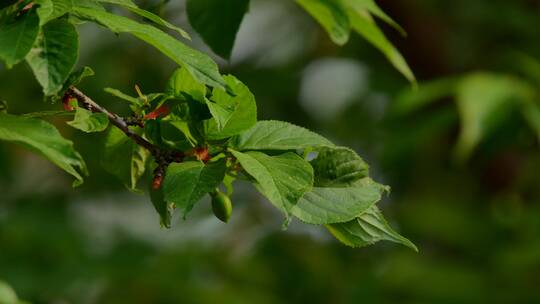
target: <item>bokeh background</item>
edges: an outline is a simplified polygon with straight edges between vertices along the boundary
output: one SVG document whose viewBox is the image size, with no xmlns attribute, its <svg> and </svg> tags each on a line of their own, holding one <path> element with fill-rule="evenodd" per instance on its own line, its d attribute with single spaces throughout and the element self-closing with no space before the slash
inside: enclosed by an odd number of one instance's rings
<svg viewBox="0 0 540 304">
<path fill-rule="evenodd" d="M 70 177 L 43 159 L 16 146 L 0 142 L 0 279 L 10 283 L 22 299 L 35 303 L 451 303 L 540 303 L 540 129 L 532 108 L 508 107 L 496 115 L 488 111 L 475 115 L 464 114 L 455 95 L 448 93 L 448 83 L 474 75 L 510 78 L 533 89 L 536 97 L 540 88 L 540 2 L 536 0 L 382 0 L 376 1 L 410 34 L 405 38 L 381 23 L 383 29 L 407 59 L 421 84 L 417 91 L 369 44 L 356 35 L 345 47 L 336 47 L 318 25 L 291 0 L 253 0 L 250 11 L 243 23 L 230 62 L 220 61 L 223 72 L 232 73 L 249 86 L 257 98 L 260 118 L 285 120 L 313 129 L 339 144 L 354 147 L 371 165 L 372 174 L 380 182 L 390 185 L 393 191 L 381 205 L 391 223 L 420 247 L 420 254 L 387 242 L 363 249 L 350 249 L 338 243 L 323 228 L 294 222 L 286 232 L 281 230 L 282 217 L 258 193 L 240 182 L 234 195 L 234 214 L 227 226 L 213 217 L 208 200 L 199 203 L 186 222 L 176 217 L 173 229 L 163 230 L 147 196 L 130 193 L 99 166 L 101 135 L 84 136 L 57 120 L 57 125 L 65 136 L 73 139 L 90 166 L 91 175 L 82 187 L 72 190 Z M 114 87 L 130 93 L 136 83 L 147 93 L 161 90 L 175 65 L 152 48 L 124 35 L 116 36 L 91 24 L 80 26 L 81 42 L 80 66 L 90 65 L 98 74 L 80 85 L 91 97 L 120 113 L 126 108 L 102 91 L 103 87 Z M 11 113 L 60 108 L 42 101 L 40 89 L 27 66 L 21 65 L 9 71 L 0 66 L 0 98 L 8 101 Z M 481 126 L 489 125 L 468 157 L 455 157 L 459 135 L 470 121 Z M 144 7 L 153 9 L 188 29 L 183 1 L 173 0 L 161 8 L 156 1 L 139 1 Z M 482 85 L 475 92 L 478 98 L 499 92 L 497 86 Z M 210 52 L 195 34 L 194 47 Z"/>
</svg>

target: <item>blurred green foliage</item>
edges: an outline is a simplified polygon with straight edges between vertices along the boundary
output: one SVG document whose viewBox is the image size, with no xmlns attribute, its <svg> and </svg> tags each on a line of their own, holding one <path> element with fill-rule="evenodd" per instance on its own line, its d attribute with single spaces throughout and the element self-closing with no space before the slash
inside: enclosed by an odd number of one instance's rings
<svg viewBox="0 0 540 304">
<path fill-rule="evenodd" d="M 59 124 L 62 134 L 73 139 L 93 172 L 85 185 L 73 192 L 69 179 L 46 162 L 11 145 L 0 144 L 0 279 L 9 283 L 21 298 L 37 303 L 451 303 L 540 303 L 537 287 L 540 279 L 540 170 L 538 114 L 540 76 L 540 3 L 530 0 L 453 0 L 377 1 L 410 35 L 405 39 L 381 24 L 416 73 L 420 86 L 415 92 L 379 53 L 358 37 L 342 48 L 336 47 L 318 25 L 290 1 L 253 1 L 242 26 L 230 61 L 222 66 L 248 85 L 258 100 L 261 117 L 285 120 L 314 129 L 340 144 L 353 147 L 372 164 L 372 174 L 393 190 L 382 206 L 392 223 L 419 246 L 420 254 L 387 243 L 360 250 L 347 249 L 325 235 L 322 230 L 292 224 L 288 231 L 280 231 L 281 219 L 257 194 L 241 188 L 233 194 L 235 213 L 227 226 L 212 218 L 210 202 L 199 204 L 188 221 L 177 220 L 171 231 L 160 231 L 156 226 L 157 218 L 146 198 L 124 192 L 123 185 L 99 167 L 100 156 L 96 149 L 103 135 L 84 136 Z M 136 83 L 147 91 L 159 90 L 175 67 L 155 51 L 123 35 L 116 37 L 92 26 L 82 27 L 81 65 L 92 65 L 97 75 L 81 85 L 88 94 L 118 112 L 126 110 L 101 89 L 112 86 L 131 93 Z M 28 67 L 21 65 L 10 71 L 0 67 L 0 99 L 8 101 L 11 113 L 57 109 L 61 106 L 41 102 L 41 92 Z M 167 19 L 182 24 L 186 21 L 184 1 L 170 1 L 166 7 L 150 0 L 141 2 L 142 6 L 159 8 Z M 474 132 L 473 140 L 464 145 L 465 132 Z M 194 45 L 203 49 L 200 39 L 194 36 Z"/>
</svg>

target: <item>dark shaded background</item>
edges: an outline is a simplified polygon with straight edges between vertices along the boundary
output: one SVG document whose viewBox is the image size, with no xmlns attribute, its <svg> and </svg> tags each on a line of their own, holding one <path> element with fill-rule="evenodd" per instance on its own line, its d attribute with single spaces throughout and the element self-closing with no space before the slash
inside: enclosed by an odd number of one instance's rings
<svg viewBox="0 0 540 304">
<path fill-rule="evenodd" d="M 290 0 L 254 1 L 240 31 L 231 62 L 222 62 L 222 71 L 233 73 L 250 87 L 258 101 L 260 118 L 285 120 L 316 130 L 338 143 L 355 148 L 371 164 L 374 177 L 394 189 L 381 205 L 392 223 L 421 249 L 419 254 L 386 242 L 363 249 L 350 249 L 339 244 L 322 228 L 293 223 L 288 231 L 281 231 L 282 217 L 253 190 L 241 185 L 234 195 L 235 210 L 228 226 L 213 218 L 208 201 L 201 202 L 187 221 L 177 220 L 172 230 L 160 230 L 158 218 L 147 197 L 130 193 L 99 167 L 101 135 L 85 136 L 57 121 L 63 135 L 72 138 L 88 163 L 92 175 L 82 187 L 72 191 L 70 178 L 46 161 L 15 146 L 0 142 L 0 279 L 10 283 L 24 300 L 41 303 L 540 303 L 540 159 L 538 136 L 517 114 L 509 112 L 497 130 L 485 138 L 468 161 L 460 163 L 452 156 L 461 124 L 453 98 L 444 98 L 406 116 L 389 115 L 396 98 L 411 87 L 374 48 L 356 35 L 343 49 L 335 46 L 311 19 Z M 540 68 L 540 2 L 535 0 L 423 0 L 405 1 L 379 0 L 380 5 L 410 33 L 407 39 L 382 26 L 410 63 L 420 82 L 478 71 L 494 72 L 517 77 L 539 88 Z M 118 37 L 90 24 L 79 27 L 82 38 L 80 65 L 91 65 L 98 75 L 82 84 L 82 88 L 99 102 L 121 113 L 125 108 L 101 90 L 109 86 L 132 92 L 136 83 L 147 93 L 161 90 L 175 65 L 156 51 L 126 35 Z M 27 66 L 21 65 L 10 71 L 0 68 L 0 98 L 8 101 L 12 113 L 61 107 L 42 102 L 40 89 Z M 183 1 L 171 1 L 162 12 L 167 18 L 187 27 Z M 198 38 L 193 46 L 208 51 Z M 155 1 L 141 1 L 146 8 L 155 5 Z"/>
</svg>

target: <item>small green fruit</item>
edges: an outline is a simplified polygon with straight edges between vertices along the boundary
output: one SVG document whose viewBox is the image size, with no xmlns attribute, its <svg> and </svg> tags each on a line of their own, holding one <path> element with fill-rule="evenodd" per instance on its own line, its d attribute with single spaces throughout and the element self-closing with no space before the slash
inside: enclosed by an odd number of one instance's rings
<svg viewBox="0 0 540 304">
<path fill-rule="evenodd" d="M 215 216 L 222 221 L 226 223 L 228 222 L 231 216 L 232 212 L 232 204 L 230 198 L 225 194 L 221 192 L 217 191 L 216 193 L 212 195 L 212 209 Z"/>
</svg>

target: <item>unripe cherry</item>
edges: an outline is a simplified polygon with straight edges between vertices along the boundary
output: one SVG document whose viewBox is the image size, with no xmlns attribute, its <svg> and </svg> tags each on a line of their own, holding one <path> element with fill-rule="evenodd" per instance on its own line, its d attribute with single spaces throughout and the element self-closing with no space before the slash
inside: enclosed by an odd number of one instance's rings
<svg viewBox="0 0 540 304">
<path fill-rule="evenodd" d="M 231 216 L 232 212 L 232 203 L 229 197 L 225 194 L 221 192 L 217 191 L 216 193 L 212 194 L 212 209 L 215 216 L 220 220 L 226 223 L 228 222 Z"/>
</svg>

